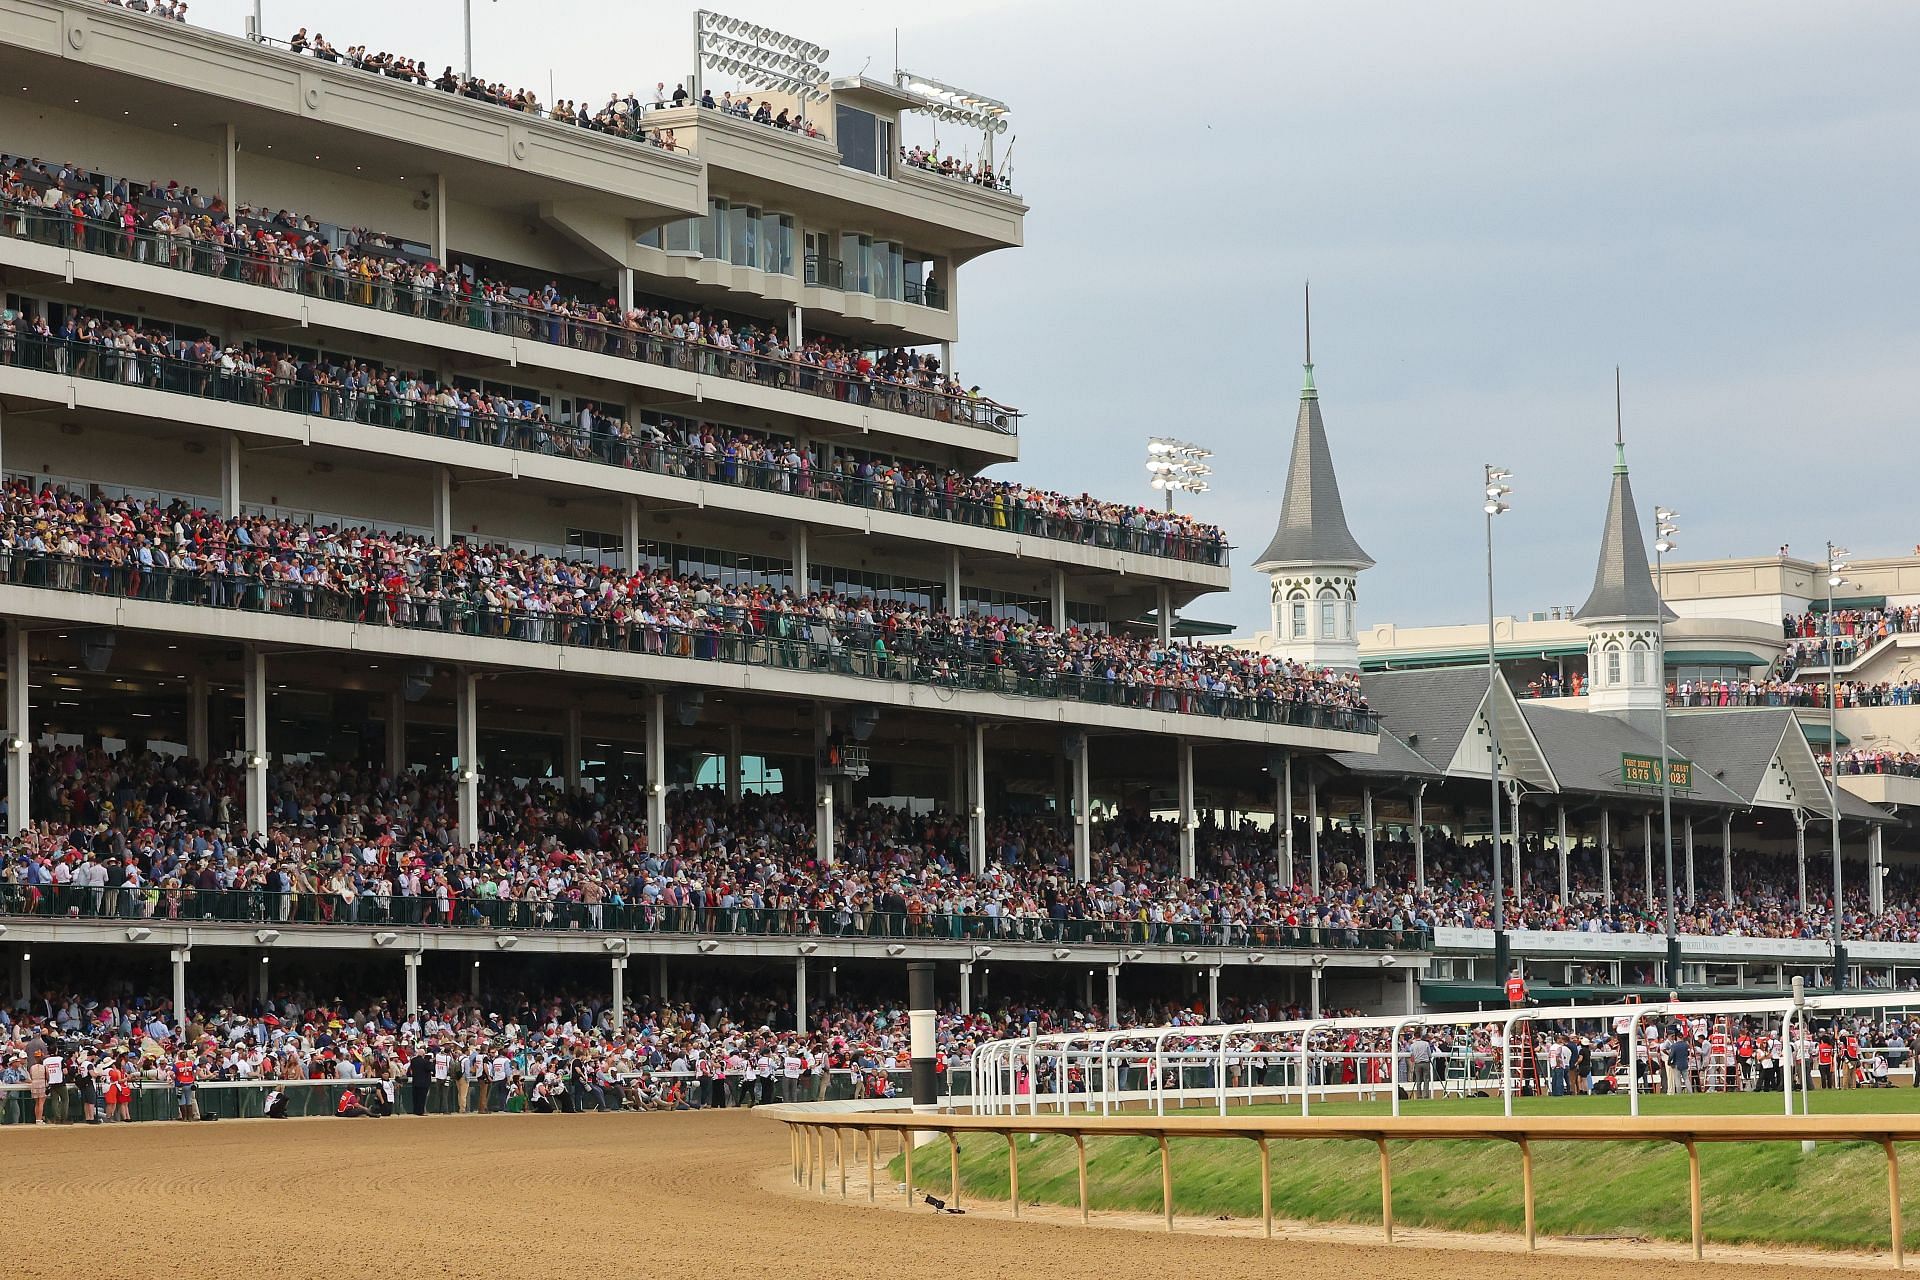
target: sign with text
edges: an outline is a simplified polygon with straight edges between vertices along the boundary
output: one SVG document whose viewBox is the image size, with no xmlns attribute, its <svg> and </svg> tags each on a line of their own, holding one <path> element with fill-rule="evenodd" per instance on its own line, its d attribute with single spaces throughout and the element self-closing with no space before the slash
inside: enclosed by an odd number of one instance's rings
<svg viewBox="0 0 1920 1280">
<path fill-rule="evenodd" d="M 1621 780 L 1623 785 L 1655 787 L 1660 786 L 1660 762 L 1659 757 L 1622 753 Z M 1690 791 L 1692 787 L 1692 762 L 1668 755 L 1668 784 L 1675 791 Z"/>
</svg>

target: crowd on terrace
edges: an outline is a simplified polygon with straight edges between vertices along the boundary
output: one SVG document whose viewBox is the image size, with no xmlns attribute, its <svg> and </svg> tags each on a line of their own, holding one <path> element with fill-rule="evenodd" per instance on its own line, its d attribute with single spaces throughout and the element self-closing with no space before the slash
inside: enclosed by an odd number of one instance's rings
<svg viewBox="0 0 1920 1280">
<path fill-rule="evenodd" d="M 201 605 L 765 665 L 833 664 L 849 673 L 940 684 L 974 684 L 1209 714 L 1284 716 L 1297 707 L 1348 715 L 1366 709 L 1357 677 L 1222 646 L 1170 645 L 1103 632 L 1026 623 L 972 612 L 959 616 L 897 601 L 763 584 L 725 583 L 644 565 L 626 569 L 459 542 L 444 547 L 417 535 L 311 525 L 261 516 L 226 518 L 184 504 L 114 500 L 14 482 L 0 500 L 0 540 L 11 581 Z"/>
<path fill-rule="evenodd" d="M 1783 617 L 1783 633 L 1789 644 L 1783 665 L 1788 672 L 1808 667 L 1849 664 L 1888 636 L 1920 631 L 1920 605 L 1836 609 L 1830 618 L 1824 610 Z"/>
</svg>

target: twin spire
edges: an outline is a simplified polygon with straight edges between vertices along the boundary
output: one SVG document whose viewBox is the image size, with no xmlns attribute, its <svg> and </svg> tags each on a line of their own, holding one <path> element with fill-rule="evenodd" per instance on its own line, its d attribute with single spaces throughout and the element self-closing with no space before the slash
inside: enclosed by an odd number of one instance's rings
<svg viewBox="0 0 1920 1280">
<path fill-rule="evenodd" d="M 1677 616 L 1667 609 L 1653 582 L 1625 459 L 1619 372 L 1616 368 L 1616 457 L 1608 508 L 1604 522 L 1600 555 L 1590 596 L 1575 614 L 1576 622 L 1671 619 Z"/>
</svg>

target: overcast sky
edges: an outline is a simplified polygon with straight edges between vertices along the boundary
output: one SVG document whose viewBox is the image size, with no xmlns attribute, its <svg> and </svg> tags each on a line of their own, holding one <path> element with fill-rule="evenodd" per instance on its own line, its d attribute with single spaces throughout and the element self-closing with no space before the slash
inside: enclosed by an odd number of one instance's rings
<svg viewBox="0 0 1920 1280">
<path fill-rule="evenodd" d="M 1812 552 L 1830 535 L 1860 556 L 1909 552 L 1920 539 L 1914 492 L 1920 476 L 1920 262 L 1914 247 L 1920 173 L 1920 5 L 1901 3 L 1656 3 L 1146 4 L 1131 0 L 953 0 L 931 5 L 742 2 L 723 11 L 828 45 L 834 74 L 889 74 L 898 30 L 900 65 L 1010 102 L 1015 186 L 1031 206 L 1025 248 L 980 259 L 963 271 L 961 377 L 1027 411 L 1019 473 L 1034 484 L 1145 500 L 1144 438 L 1170 433 L 1214 448 L 1217 488 L 1191 507 L 1232 534 L 1236 588 L 1189 611 L 1251 628 L 1266 621 L 1264 584 L 1247 567 L 1272 532 L 1300 381 L 1302 279 L 1313 279 L 1316 374 L 1351 527 L 1379 564 L 1362 581 L 1362 621 L 1469 622 L 1484 609 L 1479 467 L 1490 460 L 1517 472 L 1514 511 L 1500 522 L 1500 611 L 1580 603 L 1590 583 L 1611 460 L 1614 364 L 1624 366 L 1627 447 L 1643 515 L 1658 501 L 1681 511 L 1680 557 Z M 477 73 L 589 100 L 682 77 L 691 61 L 692 4 L 474 0 Z M 460 0 L 336 0 L 320 9 L 264 0 L 268 35 L 315 23 L 331 40 L 459 64 Z M 195 19 L 237 34 L 249 0 L 197 0 Z"/>
</svg>

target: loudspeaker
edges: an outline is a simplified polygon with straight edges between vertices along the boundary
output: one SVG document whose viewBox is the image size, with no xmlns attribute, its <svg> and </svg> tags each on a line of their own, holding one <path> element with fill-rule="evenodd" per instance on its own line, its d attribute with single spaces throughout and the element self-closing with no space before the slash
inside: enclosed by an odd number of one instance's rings
<svg viewBox="0 0 1920 1280">
<path fill-rule="evenodd" d="M 112 629 L 90 629 L 81 634 L 79 642 L 79 653 L 81 664 L 88 672 L 97 674 L 106 671 L 115 648 L 116 634 Z"/>
</svg>

